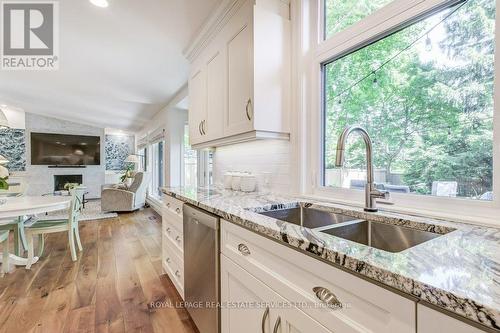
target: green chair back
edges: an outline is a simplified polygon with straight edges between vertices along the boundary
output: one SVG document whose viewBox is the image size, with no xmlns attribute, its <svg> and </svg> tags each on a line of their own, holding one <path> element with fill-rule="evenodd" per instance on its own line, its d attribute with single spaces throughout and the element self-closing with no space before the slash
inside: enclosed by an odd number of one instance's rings
<svg viewBox="0 0 500 333">
<path fill-rule="evenodd" d="M 72 224 L 73 225 L 78 224 L 79 218 L 83 204 L 83 196 L 85 191 L 85 187 L 77 187 L 75 188 L 70 190 L 71 197 L 71 201 L 69 211 L 69 217 L 68 222 Z"/>
</svg>

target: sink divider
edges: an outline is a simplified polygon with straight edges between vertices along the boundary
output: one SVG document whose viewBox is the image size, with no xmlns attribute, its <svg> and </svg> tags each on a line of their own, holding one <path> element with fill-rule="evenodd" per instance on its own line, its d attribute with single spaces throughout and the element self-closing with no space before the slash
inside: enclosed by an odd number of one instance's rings
<svg viewBox="0 0 500 333">
<path fill-rule="evenodd" d="M 324 226 L 320 227 L 314 228 L 311 230 L 320 231 L 328 230 L 332 229 L 345 226 L 348 225 L 360 223 L 366 221 L 365 219 L 355 219 L 357 220 L 352 220 L 338 223 Z"/>
</svg>

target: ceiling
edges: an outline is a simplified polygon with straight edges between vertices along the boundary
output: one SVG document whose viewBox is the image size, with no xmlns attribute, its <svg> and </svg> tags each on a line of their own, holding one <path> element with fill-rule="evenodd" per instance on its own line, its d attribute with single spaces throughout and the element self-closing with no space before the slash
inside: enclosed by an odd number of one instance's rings
<svg viewBox="0 0 500 333">
<path fill-rule="evenodd" d="M 183 51 L 221 0 L 109 0 L 109 8 L 96 7 L 86 0 L 65 0 L 60 2 L 60 62 L 58 71 L 2 71 L 0 75 L 0 103 L 29 112 L 106 127 L 135 131 L 143 127 L 187 82 L 188 62 L 182 55 Z"/>
</svg>

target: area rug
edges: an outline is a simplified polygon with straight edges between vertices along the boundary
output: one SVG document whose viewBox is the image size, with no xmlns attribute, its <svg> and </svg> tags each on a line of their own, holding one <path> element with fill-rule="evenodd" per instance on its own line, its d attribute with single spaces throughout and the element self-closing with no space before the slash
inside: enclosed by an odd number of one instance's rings
<svg viewBox="0 0 500 333">
<path fill-rule="evenodd" d="M 82 221 L 95 220 L 113 218 L 118 216 L 118 213 L 105 213 L 101 212 L 101 200 L 91 200 L 85 204 L 85 208 L 83 209 L 79 220 Z M 52 219 L 61 219 L 69 217 L 67 211 L 64 210 L 60 211 L 55 211 L 43 216 L 39 216 L 40 219 L 44 219 L 49 216 Z"/>
</svg>

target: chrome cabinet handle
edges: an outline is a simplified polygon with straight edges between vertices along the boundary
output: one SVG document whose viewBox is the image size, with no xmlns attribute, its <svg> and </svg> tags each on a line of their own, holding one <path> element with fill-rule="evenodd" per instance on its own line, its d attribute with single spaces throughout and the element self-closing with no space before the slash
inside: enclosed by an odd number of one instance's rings
<svg viewBox="0 0 500 333">
<path fill-rule="evenodd" d="M 329 290 L 323 287 L 315 287 L 314 286 L 313 291 L 316 295 L 316 297 L 330 308 L 334 310 L 342 308 L 342 304 L 336 296 L 336 295 Z"/>
<path fill-rule="evenodd" d="M 245 256 L 247 256 L 251 254 L 250 250 L 249 250 L 248 246 L 247 246 L 244 244 L 239 244 L 238 247 L 239 252 Z"/>
<path fill-rule="evenodd" d="M 171 228 L 169 227 L 166 229 L 167 233 L 170 233 L 171 232 Z"/>
<path fill-rule="evenodd" d="M 266 309 L 264 313 L 263 314 L 261 325 L 261 329 L 262 333 L 265 333 L 265 324 L 267 319 L 269 315 L 269 307 L 266 307 Z"/>
<path fill-rule="evenodd" d="M 202 136 L 203 135 L 202 128 L 201 130 L 202 122 L 200 122 L 199 125 L 199 132 Z"/>
<path fill-rule="evenodd" d="M 178 269 L 175 273 L 176 276 L 179 277 L 180 277 L 180 273 Z"/>
<path fill-rule="evenodd" d="M 167 208 L 170 208 L 170 203 L 168 203 L 166 204 Z"/>
<path fill-rule="evenodd" d="M 180 208 L 176 208 L 176 210 L 175 210 L 177 214 L 180 214 L 181 212 Z"/>
<path fill-rule="evenodd" d="M 166 260 L 167 263 L 170 263 L 171 261 L 170 257 L 169 259 L 168 257 Z"/>
<path fill-rule="evenodd" d="M 274 326 L 273 333 L 277 333 L 279 328 L 281 325 L 281 318 L 279 315 L 276 321 Z"/>
<path fill-rule="evenodd" d="M 180 242 L 181 241 L 180 236 L 177 236 L 176 239 L 177 242 Z"/>
<path fill-rule="evenodd" d="M 252 120 L 252 113 L 251 108 L 252 102 L 250 98 L 249 98 L 246 105 L 246 113 L 248 120 Z"/>
<path fill-rule="evenodd" d="M 206 135 L 205 124 L 206 126 L 206 120 L 203 120 L 202 123 L 202 129 L 203 135 Z"/>
</svg>

